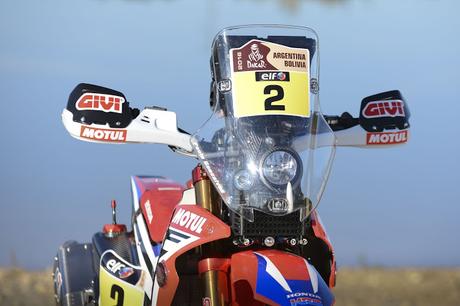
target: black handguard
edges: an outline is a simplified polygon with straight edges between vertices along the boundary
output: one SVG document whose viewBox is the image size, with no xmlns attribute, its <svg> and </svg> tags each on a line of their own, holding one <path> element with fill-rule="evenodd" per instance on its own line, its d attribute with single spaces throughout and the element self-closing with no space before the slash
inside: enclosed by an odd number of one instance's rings
<svg viewBox="0 0 460 306">
<path fill-rule="evenodd" d="M 138 116 L 140 112 L 138 109 L 129 107 L 129 103 L 123 93 L 107 88 L 91 84 L 79 83 L 71 93 L 68 100 L 67 108 L 73 115 L 73 121 L 88 125 L 95 124 L 99 124 L 103 125 L 107 124 L 112 128 L 124 128 L 130 124 L 132 120 Z"/>
</svg>

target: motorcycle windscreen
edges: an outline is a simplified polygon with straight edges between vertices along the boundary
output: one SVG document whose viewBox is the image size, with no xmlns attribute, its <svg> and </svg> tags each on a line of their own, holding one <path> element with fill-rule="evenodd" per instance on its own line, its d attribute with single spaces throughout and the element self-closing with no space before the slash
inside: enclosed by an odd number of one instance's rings
<svg viewBox="0 0 460 306">
<path fill-rule="evenodd" d="M 222 30 L 214 39 L 212 62 L 215 99 L 213 115 L 192 138 L 192 144 L 215 186 L 230 209 L 252 221 L 254 209 L 273 215 L 285 215 L 301 209 L 301 219 L 308 216 L 318 204 L 329 173 L 335 150 L 335 137 L 319 110 L 317 86 L 318 63 L 316 34 L 310 29 L 299 27 L 255 26 L 244 26 Z"/>
</svg>

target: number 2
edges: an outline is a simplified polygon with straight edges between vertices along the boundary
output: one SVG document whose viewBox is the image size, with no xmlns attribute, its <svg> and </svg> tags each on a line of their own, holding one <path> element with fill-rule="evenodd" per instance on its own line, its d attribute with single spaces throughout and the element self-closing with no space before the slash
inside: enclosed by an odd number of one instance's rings
<svg viewBox="0 0 460 306">
<path fill-rule="evenodd" d="M 119 286 L 115 284 L 111 287 L 110 297 L 115 300 L 116 298 L 116 305 L 113 306 L 123 306 L 124 300 L 124 289 Z"/>
<path fill-rule="evenodd" d="M 264 88 L 264 94 L 266 95 L 271 94 L 272 91 L 276 91 L 276 95 L 274 96 L 268 97 L 265 101 L 265 110 L 279 110 L 284 111 L 285 109 L 285 105 L 273 105 L 272 103 L 279 101 L 281 101 L 284 97 L 284 92 L 283 88 L 279 85 L 269 85 Z"/>
</svg>

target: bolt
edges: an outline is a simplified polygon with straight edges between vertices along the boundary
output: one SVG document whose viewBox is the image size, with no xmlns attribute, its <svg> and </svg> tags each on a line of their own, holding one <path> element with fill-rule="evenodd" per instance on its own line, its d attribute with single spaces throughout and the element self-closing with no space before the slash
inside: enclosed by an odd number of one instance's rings
<svg viewBox="0 0 460 306">
<path fill-rule="evenodd" d="M 275 239 L 273 237 L 269 236 L 264 239 L 264 244 L 269 247 L 272 247 L 275 243 Z"/>
</svg>

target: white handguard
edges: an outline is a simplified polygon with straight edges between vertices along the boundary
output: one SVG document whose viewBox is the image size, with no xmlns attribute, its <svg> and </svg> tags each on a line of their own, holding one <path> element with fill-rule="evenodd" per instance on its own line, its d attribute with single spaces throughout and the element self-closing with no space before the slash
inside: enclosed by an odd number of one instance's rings
<svg viewBox="0 0 460 306">
<path fill-rule="evenodd" d="M 178 130 L 176 113 L 157 107 L 147 107 L 141 112 L 137 109 L 129 107 L 129 103 L 121 92 L 95 85 L 81 83 L 70 94 L 67 106 L 62 113 L 62 120 L 65 127 L 70 134 L 77 139 L 91 142 L 108 143 L 154 143 L 165 144 L 177 148 L 185 154 L 192 154 L 193 150 L 190 141 L 191 136 Z"/>
<path fill-rule="evenodd" d="M 73 121 L 73 114 L 65 108 L 62 113 L 62 120 L 65 127 L 70 135 L 80 140 L 92 142 L 107 143 L 154 143 L 165 144 L 183 149 L 188 152 L 192 152 L 192 148 L 190 142 L 190 135 L 178 131 L 177 126 L 176 115 L 174 112 L 147 108 L 142 111 L 126 128 L 110 128 L 107 124 L 103 125 L 94 123 L 88 125 Z"/>
<path fill-rule="evenodd" d="M 409 137 L 409 128 L 402 130 L 395 129 L 391 130 L 387 130 L 384 132 L 369 132 L 365 130 L 359 125 L 353 127 L 335 132 L 335 134 L 337 141 L 337 146 L 367 147 L 373 147 L 377 148 L 383 146 L 388 147 L 388 146 L 404 144 L 408 141 Z"/>
</svg>

